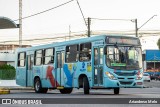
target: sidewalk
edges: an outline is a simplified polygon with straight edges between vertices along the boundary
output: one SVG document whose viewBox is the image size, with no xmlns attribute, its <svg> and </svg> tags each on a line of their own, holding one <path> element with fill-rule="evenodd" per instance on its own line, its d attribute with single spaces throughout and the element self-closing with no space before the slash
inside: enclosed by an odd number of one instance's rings
<svg viewBox="0 0 160 107">
<path fill-rule="evenodd" d="M 0 80 L 0 88 L 2 89 L 3 88 L 11 90 L 27 90 L 32 89 L 34 88 L 28 87 L 23 87 L 16 84 L 16 80 Z"/>
</svg>

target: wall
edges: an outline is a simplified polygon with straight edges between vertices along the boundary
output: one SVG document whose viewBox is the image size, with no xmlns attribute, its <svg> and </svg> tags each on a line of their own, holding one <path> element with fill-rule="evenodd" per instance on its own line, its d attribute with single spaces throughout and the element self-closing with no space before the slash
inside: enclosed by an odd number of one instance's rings
<svg viewBox="0 0 160 107">
<path fill-rule="evenodd" d="M 15 61 L 15 54 L 13 53 L 0 53 L 0 61 L 3 61 L 1 62 L 6 61 Z"/>
</svg>

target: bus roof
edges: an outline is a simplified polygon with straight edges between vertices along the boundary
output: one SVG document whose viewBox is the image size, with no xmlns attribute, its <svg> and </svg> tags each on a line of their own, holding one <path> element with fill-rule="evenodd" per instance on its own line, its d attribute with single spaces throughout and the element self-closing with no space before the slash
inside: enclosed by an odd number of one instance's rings
<svg viewBox="0 0 160 107">
<path fill-rule="evenodd" d="M 36 50 L 44 48 L 44 49 L 47 48 L 56 47 L 65 45 L 69 45 L 83 43 L 95 41 L 105 39 L 107 37 L 112 37 L 110 36 L 115 37 L 121 37 L 121 36 L 125 37 L 138 38 L 136 37 L 129 36 L 117 35 L 94 35 L 94 36 L 86 38 L 77 39 L 65 41 L 61 42 L 53 43 L 42 45 L 36 46 L 25 48 L 18 48 L 17 51 L 29 51 Z"/>
</svg>

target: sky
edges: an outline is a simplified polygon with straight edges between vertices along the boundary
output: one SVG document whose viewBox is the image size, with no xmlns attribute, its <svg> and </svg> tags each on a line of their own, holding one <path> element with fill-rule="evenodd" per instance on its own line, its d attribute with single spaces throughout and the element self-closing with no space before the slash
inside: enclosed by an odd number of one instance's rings
<svg viewBox="0 0 160 107">
<path fill-rule="evenodd" d="M 78 0 L 82 10 L 85 18 L 89 17 L 93 18 L 108 19 L 137 19 L 138 21 L 138 27 L 139 27 L 143 24 L 150 18 L 154 15 L 157 15 L 139 30 L 160 30 L 160 11 L 159 0 Z M 54 34 L 68 33 L 69 31 L 69 25 L 70 27 L 71 32 L 75 32 L 86 31 L 87 29 L 84 21 L 78 6 L 76 0 L 73 1 L 63 6 L 47 12 L 36 16 L 25 19 L 22 21 L 23 35 L 23 39 L 34 38 L 48 37 L 52 36 L 51 37 L 55 36 Z M 22 0 L 23 4 L 22 12 L 22 17 L 25 17 L 45 10 L 59 5 L 71 0 Z M 131 30 L 135 30 L 135 23 L 129 20 L 130 21 L 114 20 L 91 20 L 91 30 L 93 31 L 104 30 L 110 30 L 108 31 L 115 30 L 124 30 L 128 31 Z M 15 20 L 19 18 L 19 0 L 0 0 L 0 16 L 8 17 L 9 18 L 13 20 Z M 4 30 L 0 30 L 0 41 L 16 40 L 19 38 L 18 35 L 18 29 L 6 29 Z M 17 21 L 15 21 L 16 24 L 20 23 Z"/>
</svg>

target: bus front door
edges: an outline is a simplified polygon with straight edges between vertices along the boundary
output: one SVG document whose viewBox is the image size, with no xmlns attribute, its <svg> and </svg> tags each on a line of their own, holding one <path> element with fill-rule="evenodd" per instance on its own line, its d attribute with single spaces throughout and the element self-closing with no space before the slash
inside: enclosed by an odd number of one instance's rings
<svg viewBox="0 0 160 107">
<path fill-rule="evenodd" d="M 94 86 L 98 87 L 96 86 L 100 87 L 103 86 L 103 47 L 94 47 L 94 72 L 93 76 Z"/>
<path fill-rule="evenodd" d="M 55 86 L 59 87 L 63 87 L 64 85 L 64 74 L 63 70 L 64 60 L 65 56 L 64 51 L 59 51 L 55 54 L 57 55 L 56 59 L 57 57 L 56 62 L 56 77 L 57 85 Z"/>
<path fill-rule="evenodd" d="M 28 86 L 32 86 L 33 84 L 33 80 L 32 76 L 33 72 L 32 74 L 33 70 L 33 55 L 27 55 L 27 67 L 26 80 L 26 85 Z"/>
</svg>

